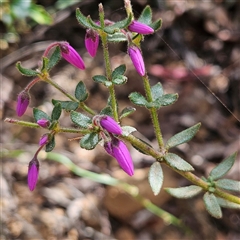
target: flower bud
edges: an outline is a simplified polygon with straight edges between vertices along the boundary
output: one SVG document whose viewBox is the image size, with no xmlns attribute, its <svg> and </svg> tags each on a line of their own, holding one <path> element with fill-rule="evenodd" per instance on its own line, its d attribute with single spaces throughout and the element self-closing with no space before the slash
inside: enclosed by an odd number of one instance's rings
<svg viewBox="0 0 240 240">
<path fill-rule="evenodd" d="M 111 117 L 106 115 L 106 116 L 101 117 L 100 124 L 102 128 L 111 133 L 115 134 L 120 135 L 122 134 L 122 130 L 119 124 Z"/>
<path fill-rule="evenodd" d="M 16 111 L 18 116 L 21 117 L 25 112 L 29 104 L 30 100 L 30 96 L 28 92 L 24 90 L 23 91 L 19 93 L 17 100 L 17 106 Z"/>
<path fill-rule="evenodd" d="M 85 46 L 89 54 L 93 57 L 95 57 L 95 55 L 96 55 L 99 43 L 99 37 L 98 33 L 94 30 L 93 29 L 89 29 L 86 31 L 85 40 Z"/>
<path fill-rule="evenodd" d="M 139 22 L 135 20 L 133 20 L 131 24 L 128 26 L 128 30 L 132 32 L 135 32 L 141 34 L 152 34 L 154 31 L 154 29 L 143 23 Z"/>
<path fill-rule="evenodd" d="M 72 46 L 70 46 L 68 42 L 61 42 L 60 41 L 59 46 L 61 50 L 61 54 L 63 58 L 71 64 L 80 69 L 84 70 L 85 68 L 85 66 L 82 58 L 81 57 Z"/>
<path fill-rule="evenodd" d="M 45 134 L 40 138 L 39 143 L 40 147 L 41 146 L 45 145 L 48 141 L 48 134 Z"/>
<path fill-rule="evenodd" d="M 43 119 L 38 120 L 37 123 L 38 125 L 44 128 L 48 127 L 50 122 L 49 121 L 49 120 L 43 118 Z"/>
<path fill-rule="evenodd" d="M 135 68 L 140 75 L 143 76 L 145 75 L 145 67 L 142 55 L 140 49 L 138 47 L 131 45 L 128 49 L 128 53 L 130 57 Z"/>
<path fill-rule="evenodd" d="M 33 191 L 35 188 L 37 183 L 39 170 L 39 162 L 37 158 L 35 157 L 29 162 L 28 173 L 28 184 L 30 191 Z"/>
</svg>

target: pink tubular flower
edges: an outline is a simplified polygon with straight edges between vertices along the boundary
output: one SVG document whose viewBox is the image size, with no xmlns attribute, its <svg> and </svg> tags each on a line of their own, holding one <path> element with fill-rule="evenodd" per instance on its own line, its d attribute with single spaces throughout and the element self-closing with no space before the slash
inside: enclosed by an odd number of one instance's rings
<svg viewBox="0 0 240 240">
<path fill-rule="evenodd" d="M 29 104 L 30 100 L 30 96 L 28 92 L 24 90 L 23 91 L 19 93 L 17 101 L 17 106 L 16 111 L 18 116 L 21 117 L 25 112 Z"/>
<path fill-rule="evenodd" d="M 48 127 L 50 122 L 49 121 L 49 120 L 43 118 L 43 119 L 38 120 L 37 123 L 38 125 L 44 128 Z"/>
<path fill-rule="evenodd" d="M 130 57 L 135 68 L 140 75 L 143 76 L 145 75 L 145 67 L 142 55 L 140 49 L 138 47 L 131 45 L 128 49 L 128 53 Z"/>
<path fill-rule="evenodd" d="M 152 34 L 154 31 L 154 29 L 143 23 L 139 22 L 135 20 L 133 20 L 131 24 L 128 26 L 128 30 L 132 32 L 135 32 L 141 34 Z"/>
<path fill-rule="evenodd" d="M 31 192 L 32 191 L 35 189 L 37 183 L 39 170 L 39 162 L 37 158 L 35 157 L 29 162 L 28 173 L 28 186 Z"/>
<path fill-rule="evenodd" d="M 109 154 L 115 158 L 118 162 L 121 168 L 130 176 L 132 176 L 134 173 L 134 168 L 132 159 L 128 149 L 124 142 L 116 138 L 115 138 L 110 142 L 106 142 L 104 145 L 104 147 L 108 154 Z"/>
<path fill-rule="evenodd" d="M 48 134 L 45 134 L 40 138 L 39 143 L 40 147 L 41 146 L 45 145 L 48 141 Z"/>
<path fill-rule="evenodd" d="M 109 116 L 104 116 L 102 117 L 101 118 L 100 123 L 101 127 L 105 129 L 107 131 L 114 134 L 120 135 L 122 134 L 122 130 L 118 123 L 111 117 Z"/>
<path fill-rule="evenodd" d="M 82 58 L 81 57 L 72 46 L 70 46 L 68 42 L 61 42 L 60 41 L 59 46 L 61 50 L 61 54 L 63 58 L 71 64 L 80 69 L 84 70 L 85 68 L 85 66 Z"/>
<path fill-rule="evenodd" d="M 95 57 L 95 55 L 96 55 L 99 43 L 99 36 L 97 32 L 95 30 L 91 29 L 87 29 L 85 37 L 85 46 L 89 54 L 93 57 Z"/>
</svg>

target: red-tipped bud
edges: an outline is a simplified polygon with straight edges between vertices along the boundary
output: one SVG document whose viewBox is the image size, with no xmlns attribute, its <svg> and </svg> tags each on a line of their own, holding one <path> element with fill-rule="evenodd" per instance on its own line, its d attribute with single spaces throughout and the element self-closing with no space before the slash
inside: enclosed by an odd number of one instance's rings
<svg viewBox="0 0 240 240">
<path fill-rule="evenodd" d="M 68 42 L 60 42 L 59 45 L 61 50 L 61 54 L 63 58 L 71 64 L 80 69 L 84 70 L 85 68 L 85 66 L 83 60 L 79 54 L 77 52 L 72 46 L 70 46 Z"/>
<path fill-rule="evenodd" d="M 40 139 L 39 141 L 39 145 L 42 146 L 46 144 L 47 144 L 49 135 L 48 134 L 44 134 Z"/>
<path fill-rule="evenodd" d="M 23 91 L 19 93 L 17 101 L 17 106 L 16 111 L 18 116 L 21 117 L 25 112 L 29 104 L 30 100 L 30 96 L 28 92 L 24 90 Z"/>
<path fill-rule="evenodd" d="M 37 158 L 35 157 L 30 161 L 28 169 L 28 184 L 30 191 L 33 191 L 35 188 L 37 183 L 39 170 L 39 162 Z"/>
<path fill-rule="evenodd" d="M 44 128 L 48 127 L 50 123 L 49 120 L 43 118 L 43 119 L 38 120 L 37 123 L 38 125 Z"/>
<path fill-rule="evenodd" d="M 99 37 L 98 33 L 94 30 L 93 29 L 89 29 L 86 31 L 85 40 L 85 46 L 89 54 L 93 57 L 95 57 L 95 55 L 96 55 L 99 43 Z"/>
<path fill-rule="evenodd" d="M 154 29 L 143 23 L 133 20 L 131 24 L 128 26 L 128 30 L 132 32 L 135 32 L 141 34 L 152 34 L 154 31 Z"/>
<path fill-rule="evenodd" d="M 135 68 L 140 75 L 143 76 L 145 75 L 145 67 L 142 55 L 140 49 L 138 47 L 131 45 L 128 49 L 128 53 L 130 57 Z"/>
</svg>

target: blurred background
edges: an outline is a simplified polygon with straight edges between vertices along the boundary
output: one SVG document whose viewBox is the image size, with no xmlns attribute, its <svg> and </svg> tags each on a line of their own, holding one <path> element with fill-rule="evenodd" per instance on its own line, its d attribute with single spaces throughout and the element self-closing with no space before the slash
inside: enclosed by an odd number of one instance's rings
<svg viewBox="0 0 240 240">
<path fill-rule="evenodd" d="M 142 154 L 129 146 L 135 167 L 135 175 L 130 178 L 119 167 L 115 160 L 108 156 L 100 145 L 91 151 L 80 149 L 78 140 L 68 141 L 78 135 L 63 134 L 56 137 L 55 152 L 65 155 L 80 167 L 98 173 L 105 173 L 138 187 L 141 194 L 155 204 L 179 218 L 190 230 L 166 224 L 163 220 L 145 209 L 134 199 L 120 189 L 97 183 L 77 176 L 61 164 L 42 158 L 40 165 L 39 181 L 35 190 L 30 192 L 27 185 L 27 176 L 28 164 L 38 147 L 39 138 L 46 132 L 42 129 L 30 129 L 2 122 L 7 117 L 16 118 L 15 112 L 17 95 L 28 83 L 31 79 L 23 76 L 16 70 L 15 63 L 20 60 L 25 68 L 36 68 L 43 52 L 49 44 L 55 41 L 68 41 L 82 56 L 86 65 L 86 71 L 78 70 L 63 60 L 51 71 L 52 78 L 69 92 L 73 92 L 77 83 L 82 79 L 91 93 L 87 103 L 93 109 L 100 110 L 105 106 L 108 94 L 105 88 L 93 82 L 91 76 L 105 73 L 101 47 L 93 60 L 84 47 L 85 30 L 78 23 L 75 17 L 75 10 L 78 6 L 85 15 L 91 15 L 92 19 L 98 19 L 98 5 L 101 1 L 87 0 L 78 1 L 74 0 L 41 0 L 37 1 L 17 0 L 7 1 L 1 0 L 0 42 L 1 62 L 1 95 L 0 104 L 1 126 L 1 239 L 45 239 L 49 240 L 100 239 L 140 240 L 161 239 L 224 239 L 231 240 L 240 239 L 240 214 L 233 210 L 223 209 L 223 219 L 213 219 L 205 210 L 201 195 L 189 200 L 180 200 L 171 197 L 162 190 L 157 197 L 152 194 L 147 179 L 149 168 L 154 161 L 151 157 Z M 233 115 L 240 119 L 240 2 L 236 0 L 191 1 L 155 0 L 131 0 L 136 20 L 147 3 L 153 8 L 153 19 L 162 18 L 163 22 L 162 29 L 152 36 L 146 36 L 142 48 L 152 86 L 160 81 L 166 93 L 179 93 L 179 99 L 174 105 L 162 108 L 159 112 L 159 118 L 165 141 L 174 134 L 199 122 L 203 123 L 194 140 L 173 150 L 193 165 L 198 176 L 206 176 L 216 164 L 240 148 L 239 140 L 240 126 L 239 122 Z M 112 67 L 125 63 L 127 67 L 128 84 L 116 88 L 120 110 L 129 105 L 128 96 L 133 90 L 144 93 L 140 78 L 136 72 L 128 56 L 126 43 L 110 44 Z M 50 114 L 52 108 L 51 99 L 67 100 L 57 91 L 44 83 L 39 83 L 31 89 L 31 104 L 22 120 L 32 121 L 32 107 L 38 107 Z M 145 109 L 138 107 L 135 113 L 123 120 L 122 124 L 133 126 L 139 131 L 136 135 L 151 143 L 155 148 L 157 146 L 149 115 Z M 113 21 L 121 20 L 126 16 L 122 1 L 103 0 L 106 17 Z M 189 182 L 170 170 L 164 168 L 164 187 L 188 186 Z M 240 161 L 239 156 L 228 177 L 235 180 L 240 180 Z M 69 114 L 64 113 L 60 121 L 63 126 L 70 126 Z"/>
</svg>

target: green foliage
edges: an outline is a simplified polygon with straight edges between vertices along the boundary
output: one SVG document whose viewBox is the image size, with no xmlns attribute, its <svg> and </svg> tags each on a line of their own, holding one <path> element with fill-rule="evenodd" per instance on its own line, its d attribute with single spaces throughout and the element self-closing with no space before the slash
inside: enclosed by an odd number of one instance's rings
<svg viewBox="0 0 240 240">
<path fill-rule="evenodd" d="M 133 132 L 137 131 L 134 127 L 130 126 L 122 126 L 122 136 L 127 136 Z"/>
<path fill-rule="evenodd" d="M 85 84 L 84 85 L 83 81 L 80 81 L 77 85 L 75 91 L 75 96 L 80 102 L 84 102 L 88 97 L 88 95 Z"/>
<path fill-rule="evenodd" d="M 231 191 L 240 192 L 240 181 L 237 181 L 229 179 L 218 179 L 220 180 L 216 181 L 216 183 L 215 183 L 217 187 L 225 190 Z"/>
<path fill-rule="evenodd" d="M 45 70 L 49 70 L 48 71 L 52 69 L 60 60 L 61 58 L 61 53 L 60 48 L 61 47 L 57 46 L 52 54 L 49 59 L 49 61 L 47 65 L 47 69 Z"/>
<path fill-rule="evenodd" d="M 53 106 L 54 104 L 55 106 L 58 102 L 60 104 L 62 109 L 64 109 L 69 112 L 69 111 L 74 110 L 76 110 L 78 108 L 79 104 L 78 102 L 70 101 L 64 101 L 56 100 L 52 99 Z"/>
<path fill-rule="evenodd" d="M 126 35 L 120 32 L 117 32 L 113 34 L 109 34 L 107 37 L 108 41 L 111 42 L 117 43 L 118 42 L 123 42 L 127 41 Z"/>
<path fill-rule="evenodd" d="M 53 136 L 50 136 L 49 142 L 46 144 L 45 151 L 47 152 L 51 152 L 55 147 L 55 136 L 51 135 Z"/>
<path fill-rule="evenodd" d="M 39 72 L 34 70 L 25 68 L 21 66 L 21 62 L 17 62 L 16 65 L 17 68 L 20 73 L 25 76 L 30 77 L 34 77 L 38 75 L 39 73 Z"/>
<path fill-rule="evenodd" d="M 100 115 L 104 115 L 113 116 L 113 112 L 111 106 L 107 106 L 101 110 Z"/>
<path fill-rule="evenodd" d="M 129 107 L 125 107 L 122 111 L 120 115 L 120 119 L 121 119 L 128 116 L 137 110 L 135 109 L 137 108 Z"/>
<path fill-rule="evenodd" d="M 147 25 L 151 24 L 152 22 L 152 11 L 149 5 L 147 5 L 143 10 L 139 18 L 138 17 L 138 21 Z"/>
<path fill-rule="evenodd" d="M 217 199 L 213 193 L 206 192 L 203 197 L 203 198 L 205 205 L 206 209 L 209 213 L 212 216 L 216 218 L 220 218 L 222 217 L 222 213 L 221 208 L 219 204 Z"/>
<path fill-rule="evenodd" d="M 50 121 L 51 119 L 46 113 L 41 110 L 37 109 L 38 108 L 33 108 L 33 115 L 34 119 L 36 122 L 41 119 L 46 119 Z"/>
<path fill-rule="evenodd" d="M 100 83 L 107 87 L 108 87 L 112 86 L 112 82 L 108 80 L 105 76 L 101 75 L 95 75 L 94 77 L 93 75 L 93 80 L 98 83 Z"/>
<path fill-rule="evenodd" d="M 161 165 L 160 163 L 156 161 L 151 166 L 149 170 L 149 174 L 148 177 L 149 183 L 154 194 L 154 195 L 158 195 L 162 187 L 162 185 L 164 177 Z"/>
<path fill-rule="evenodd" d="M 87 134 L 80 140 L 80 144 L 81 148 L 83 148 L 87 150 L 90 150 L 95 148 L 99 141 L 99 138 L 98 133 L 96 133 L 92 132 L 92 133 Z"/>
<path fill-rule="evenodd" d="M 222 198 L 218 197 L 217 196 L 217 201 L 220 206 L 225 208 L 234 209 L 240 210 L 240 204 L 238 204 L 234 203 Z"/>
<path fill-rule="evenodd" d="M 93 28 L 91 24 L 89 22 L 88 18 L 83 15 L 79 8 L 77 8 L 76 11 L 76 16 L 77 20 L 83 27 L 88 28 Z"/>
<path fill-rule="evenodd" d="M 60 103 L 56 103 L 54 106 L 51 116 L 51 119 L 54 120 L 58 120 L 60 118 L 62 110 L 61 104 Z"/>
<path fill-rule="evenodd" d="M 91 118 L 90 118 L 87 116 L 81 113 L 73 111 L 71 111 L 70 116 L 73 123 L 74 123 L 82 128 L 83 128 L 87 129 L 92 122 Z"/>
<path fill-rule="evenodd" d="M 130 101 L 134 103 L 134 104 L 139 106 L 146 107 L 148 104 L 148 102 L 146 98 L 141 94 L 137 92 L 134 92 L 130 94 L 129 97 Z"/>
<path fill-rule="evenodd" d="M 189 186 L 177 188 L 165 188 L 166 191 L 171 195 L 177 198 L 184 199 L 191 198 L 199 194 L 202 190 L 202 188 L 198 186 L 194 185 L 191 185 Z"/>
</svg>

